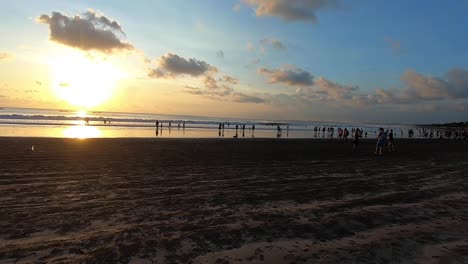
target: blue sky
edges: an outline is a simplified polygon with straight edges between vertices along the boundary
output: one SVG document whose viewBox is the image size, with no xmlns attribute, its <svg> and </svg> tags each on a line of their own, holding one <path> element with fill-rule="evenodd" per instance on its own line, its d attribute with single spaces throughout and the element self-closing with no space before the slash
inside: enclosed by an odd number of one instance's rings
<svg viewBox="0 0 468 264">
<path fill-rule="evenodd" d="M 29 90 L 26 84 L 20 84 L 7 74 L 8 69 L 22 65 L 18 75 L 28 75 L 32 84 L 38 77 L 27 71 L 35 72 L 38 62 L 28 61 L 31 52 L 41 54 L 65 47 L 104 58 L 131 69 L 124 80 L 120 80 L 115 97 L 98 107 L 115 111 L 120 99 L 131 93 L 135 101 L 127 105 L 125 110 L 179 114 L 192 114 L 289 119 L 379 121 L 400 122 L 442 122 L 468 119 L 468 35 L 465 28 L 468 23 L 468 1 L 376 1 L 366 0 L 346 1 L 295 0 L 185 1 L 181 0 L 163 1 L 32 1 L 21 0 L 2 3 L 0 32 L 4 37 L 0 46 L 0 54 L 8 54 L 9 59 L 0 59 L 0 76 L 4 80 L 3 89 L 0 82 L 0 104 L 12 106 L 48 106 L 61 100 L 53 98 L 52 92 L 38 100 L 31 96 L 23 99 L 19 89 Z M 53 38 L 52 25 L 49 21 L 38 22 L 37 18 L 42 15 L 52 16 L 53 11 L 72 19 L 77 15 L 82 16 L 89 9 L 95 10 L 99 16 L 118 22 L 125 34 L 116 34 L 123 42 L 131 44 L 133 48 L 123 56 L 113 49 L 105 52 L 98 47 L 70 45 L 70 35 Z M 38 97 L 51 89 L 42 86 L 37 88 Z M 140 57 L 148 59 L 147 64 L 138 62 Z M 223 80 L 223 76 L 233 77 L 235 81 Z M 158 108 L 153 108 L 150 99 L 157 102 Z M 299 18 L 303 11 L 309 18 Z"/>
</svg>

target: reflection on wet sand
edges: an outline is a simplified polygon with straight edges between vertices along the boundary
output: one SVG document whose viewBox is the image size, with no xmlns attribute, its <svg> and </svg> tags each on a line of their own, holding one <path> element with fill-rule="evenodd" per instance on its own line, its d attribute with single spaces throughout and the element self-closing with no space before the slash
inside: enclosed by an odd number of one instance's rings
<svg viewBox="0 0 468 264">
<path fill-rule="evenodd" d="M 63 130 L 63 136 L 67 138 L 78 138 L 82 139 L 89 138 L 98 138 L 102 136 L 102 133 L 100 129 L 94 126 L 79 125 L 77 126 L 72 126 L 67 128 Z"/>
</svg>

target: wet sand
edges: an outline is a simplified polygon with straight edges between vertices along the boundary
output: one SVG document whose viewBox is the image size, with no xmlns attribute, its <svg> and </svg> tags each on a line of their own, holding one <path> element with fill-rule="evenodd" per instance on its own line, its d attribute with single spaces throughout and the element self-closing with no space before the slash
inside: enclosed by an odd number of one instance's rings
<svg viewBox="0 0 468 264">
<path fill-rule="evenodd" d="M 0 263 L 468 263 L 468 141 L 453 141 L 399 140 L 396 153 L 385 153 L 382 157 L 373 155 L 375 140 L 362 140 L 360 153 L 352 154 L 352 142 L 323 140 L 281 139 L 76 139 L 0 138 Z"/>
</svg>

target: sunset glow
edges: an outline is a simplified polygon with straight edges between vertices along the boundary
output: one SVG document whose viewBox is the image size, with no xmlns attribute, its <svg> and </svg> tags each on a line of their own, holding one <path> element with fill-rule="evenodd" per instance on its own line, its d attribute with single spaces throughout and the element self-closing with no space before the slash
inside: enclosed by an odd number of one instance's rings
<svg viewBox="0 0 468 264">
<path fill-rule="evenodd" d="M 100 137 L 102 133 L 101 132 L 97 127 L 83 125 L 79 125 L 77 126 L 72 126 L 64 130 L 63 129 L 63 133 L 64 137 L 69 138 L 85 139 L 88 138 L 96 138 Z"/>
<path fill-rule="evenodd" d="M 72 106 L 85 108 L 96 107 L 112 98 L 113 92 L 117 84 L 118 80 L 122 78 L 123 72 L 110 63 L 105 61 L 95 61 L 85 57 L 84 55 L 75 52 L 71 52 L 65 56 L 56 57 L 51 61 L 51 65 L 53 77 L 53 81 L 52 85 L 57 97 L 66 101 Z"/>
</svg>

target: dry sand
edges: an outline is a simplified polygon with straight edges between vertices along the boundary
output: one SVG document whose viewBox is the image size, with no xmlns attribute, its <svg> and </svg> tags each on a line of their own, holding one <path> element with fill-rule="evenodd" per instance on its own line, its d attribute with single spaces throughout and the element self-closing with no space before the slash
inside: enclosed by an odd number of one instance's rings
<svg viewBox="0 0 468 264">
<path fill-rule="evenodd" d="M 330 142 L 326 140 L 218 139 L 91 139 L 84 140 L 21 138 L 0 138 L 0 263 L 468 263 L 468 142 L 458 141 L 403 140 L 398 142 L 398 153 L 386 153 L 381 157 L 372 155 L 375 141 L 362 141 L 360 154 L 352 154 L 352 143 Z"/>
</svg>

